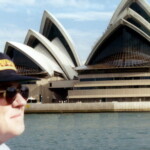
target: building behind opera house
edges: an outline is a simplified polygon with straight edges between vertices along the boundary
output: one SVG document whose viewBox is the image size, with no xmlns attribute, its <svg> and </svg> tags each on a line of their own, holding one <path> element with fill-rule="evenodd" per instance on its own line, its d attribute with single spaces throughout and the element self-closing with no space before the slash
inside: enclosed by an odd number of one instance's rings
<svg viewBox="0 0 150 150">
<path fill-rule="evenodd" d="M 53 15 L 46 11 L 44 11 L 39 32 L 33 30 L 29 30 L 25 38 L 24 43 L 8 42 L 6 43 L 4 52 L 10 56 L 16 65 L 20 74 L 41 78 L 41 80 L 36 82 L 26 82 L 30 89 L 31 93 L 30 97 L 37 100 L 37 102 L 47 103 L 58 102 L 97 102 L 120 101 L 150 101 L 150 6 L 143 0 L 122 0 L 118 7 L 114 13 L 105 32 L 92 49 L 84 65 L 81 64 L 71 39 L 64 28 L 60 23 Z"/>
</svg>

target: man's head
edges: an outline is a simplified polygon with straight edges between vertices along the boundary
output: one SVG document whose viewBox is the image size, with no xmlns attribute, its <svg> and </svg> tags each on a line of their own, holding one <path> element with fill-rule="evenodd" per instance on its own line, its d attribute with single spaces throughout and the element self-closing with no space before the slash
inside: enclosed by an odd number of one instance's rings
<svg viewBox="0 0 150 150">
<path fill-rule="evenodd" d="M 17 70 L 14 64 L 9 57 L 4 54 L 0 53 L 0 144 L 15 136 L 20 135 L 24 130 L 24 113 L 25 105 L 26 105 L 29 92 L 28 88 L 24 86 L 21 85 L 22 82 L 32 80 L 36 80 L 36 78 L 18 75 Z"/>
</svg>

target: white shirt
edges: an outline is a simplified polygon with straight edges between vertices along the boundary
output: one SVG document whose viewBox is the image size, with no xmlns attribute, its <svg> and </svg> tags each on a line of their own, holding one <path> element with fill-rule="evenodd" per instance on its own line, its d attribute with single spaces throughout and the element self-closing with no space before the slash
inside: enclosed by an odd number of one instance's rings
<svg viewBox="0 0 150 150">
<path fill-rule="evenodd" d="M 0 146 L 0 150 L 10 150 L 10 148 L 5 144 L 1 144 Z"/>
</svg>

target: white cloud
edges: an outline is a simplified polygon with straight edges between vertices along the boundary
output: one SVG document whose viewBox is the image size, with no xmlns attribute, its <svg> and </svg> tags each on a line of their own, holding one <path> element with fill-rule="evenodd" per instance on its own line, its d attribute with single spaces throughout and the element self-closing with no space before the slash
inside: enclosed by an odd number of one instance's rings
<svg viewBox="0 0 150 150">
<path fill-rule="evenodd" d="M 0 5 L 24 5 L 22 6 L 27 5 L 33 5 L 35 2 L 35 0 L 0 0 Z"/>
<path fill-rule="evenodd" d="M 5 6 L 7 7 L 1 5 L 0 8 L 2 10 L 5 12 L 11 13 L 16 12 L 17 12 L 17 9 L 11 8 L 13 7 L 9 7 Z"/>
<path fill-rule="evenodd" d="M 89 9 L 98 9 L 100 10 L 104 8 L 104 5 L 101 3 L 95 3 L 89 0 L 83 0 L 85 1 L 81 0 L 46 0 L 42 1 L 38 0 L 0 0 L 0 6 L 5 6 L 9 5 L 16 6 L 20 5 L 21 6 L 31 5 L 48 6 L 48 5 L 55 8 L 60 8 L 65 7 L 70 8 L 70 7 L 74 8 Z"/>
<path fill-rule="evenodd" d="M 149 2 L 150 4 L 150 0 L 146 0 L 148 4 Z"/>
<path fill-rule="evenodd" d="M 54 7 L 69 7 L 67 8 L 72 7 L 76 8 L 89 9 L 87 8 L 94 9 L 99 9 L 99 10 L 104 8 L 104 5 L 102 3 L 98 3 L 98 4 L 91 2 L 93 1 L 87 0 L 82 1 L 84 0 L 46 0 L 42 2 L 47 3 L 53 6 Z"/>
<path fill-rule="evenodd" d="M 112 16 L 113 12 L 102 12 L 88 11 L 90 12 L 85 12 L 69 13 L 59 13 L 55 14 L 56 17 L 60 19 L 72 19 L 78 21 L 87 21 L 102 20 L 109 20 Z"/>
<path fill-rule="evenodd" d="M 0 0 L 0 10 L 6 12 L 11 13 L 20 11 L 20 9 L 21 7 L 26 8 L 28 6 L 34 6 L 35 5 L 35 1 L 37 0 Z"/>
<path fill-rule="evenodd" d="M 4 50 L 5 43 L 8 41 L 12 41 L 19 42 L 23 43 L 24 41 L 25 36 L 27 32 L 27 31 L 20 29 L 17 28 L 12 26 L 13 27 L 9 27 L 0 29 L 0 40 L 1 38 L 0 43 L 0 51 L 3 52 Z"/>
</svg>

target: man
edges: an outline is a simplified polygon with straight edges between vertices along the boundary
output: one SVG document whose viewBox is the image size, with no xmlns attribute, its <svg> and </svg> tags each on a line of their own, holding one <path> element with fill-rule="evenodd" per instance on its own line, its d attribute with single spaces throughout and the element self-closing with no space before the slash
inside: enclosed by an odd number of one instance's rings
<svg viewBox="0 0 150 150">
<path fill-rule="evenodd" d="M 24 113 L 25 105 L 26 105 L 29 93 L 29 89 L 26 87 L 21 85 L 22 82 L 27 81 L 33 80 L 37 80 L 36 78 L 24 76 L 17 74 L 17 70 L 14 64 L 8 56 L 4 54 L 0 53 L 0 150 L 9 150 L 9 149 L 4 143 L 8 140 L 12 138 L 21 134 L 24 130 Z"/>
</svg>

